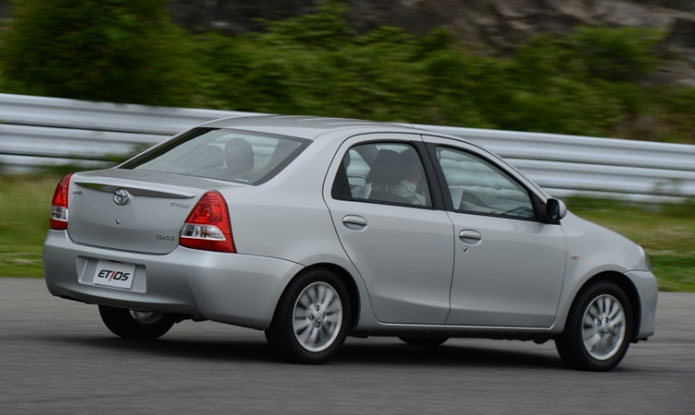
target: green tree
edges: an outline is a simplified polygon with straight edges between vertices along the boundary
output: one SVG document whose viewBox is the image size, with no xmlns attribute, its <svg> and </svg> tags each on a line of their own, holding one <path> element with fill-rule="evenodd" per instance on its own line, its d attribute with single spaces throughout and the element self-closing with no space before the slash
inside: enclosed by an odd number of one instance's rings
<svg viewBox="0 0 695 415">
<path fill-rule="evenodd" d="M 659 30 L 634 27 L 615 28 L 601 27 L 580 27 L 570 36 L 569 41 L 582 58 L 588 73 L 594 76 L 613 81 L 633 81 L 656 67 L 658 61 L 653 51 L 654 46 L 662 39 L 663 33 Z"/>
<path fill-rule="evenodd" d="M 461 43 L 452 32 L 441 28 L 418 38 L 398 28 L 383 26 L 359 34 L 350 27 L 345 2 L 325 0 L 314 13 L 266 23 L 263 31 L 231 36 L 211 32 L 198 34 L 185 33 L 170 22 L 164 7 L 165 0 L 25 0 L 17 3 L 10 26 L 1 36 L 0 89 L 9 92 L 160 105 L 175 105 L 274 113 L 320 115 L 380 120 L 586 135 L 605 135 L 693 142 L 693 87 L 652 84 L 646 75 L 660 62 L 653 49 L 663 32 L 637 28 L 580 27 L 568 35 L 539 35 L 507 55 Z"/>
<path fill-rule="evenodd" d="M 120 102 L 135 102 L 147 104 L 186 104 L 189 100 L 187 78 L 188 60 L 181 32 L 170 20 L 164 6 L 165 0 L 25 0 L 14 4 L 11 23 L 2 37 L 1 53 L 4 76 L 22 84 L 30 91 L 47 95 Z"/>
</svg>

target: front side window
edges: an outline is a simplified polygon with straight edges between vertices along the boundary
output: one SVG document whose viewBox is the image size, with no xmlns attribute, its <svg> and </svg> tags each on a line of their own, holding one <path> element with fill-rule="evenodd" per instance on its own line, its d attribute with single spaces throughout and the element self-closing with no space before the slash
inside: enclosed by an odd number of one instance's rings
<svg viewBox="0 0 695 415">
<path fill-rule="evenodd" d="M 124 164 L 120 168 L 137 169 L 196 176 L 250 184 L 258 184 L 271 178 L 299 154 L 308 143 L 306 140 L 289 137 L 273 136 L 245 131 L 199 128 L 151 152 L 147 152 Z"/>
<path fill-rule="evenodd" d="M 357 145 L 350 148 L 343 158 L 333 186 L 332 193 L 334 199 L 362 201 L 410 206 L 427 207 L 432 207 L 430 192 L 422 163 L 419 154 L 412 145 L 403 143 L 384 142 Z"/>
<path fill-rule="evenodd" d="M 535 218 L 532 202 L 528 191 L 505 173 L 491 163 L 468 152 L 456 150 L 446 147 L 437 147 L 436 154 L 446 180 L 453 207 L 456 211 L 499 215 L 531 219 Z"/>
</svg>

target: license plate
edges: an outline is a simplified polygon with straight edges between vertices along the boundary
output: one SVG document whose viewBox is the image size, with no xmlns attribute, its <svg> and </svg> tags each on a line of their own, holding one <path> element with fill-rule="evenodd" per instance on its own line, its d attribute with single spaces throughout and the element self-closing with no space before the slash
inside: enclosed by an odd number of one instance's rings
<svg viewBox="0 0 695 415">
<path fill-rule="evenodd" d="M 135 272 L 135 265 L 111 261 L 102 260 L 98 260 L 93 279 L 94 284 L 127 289 L 131 289 Z"/>
</svg>

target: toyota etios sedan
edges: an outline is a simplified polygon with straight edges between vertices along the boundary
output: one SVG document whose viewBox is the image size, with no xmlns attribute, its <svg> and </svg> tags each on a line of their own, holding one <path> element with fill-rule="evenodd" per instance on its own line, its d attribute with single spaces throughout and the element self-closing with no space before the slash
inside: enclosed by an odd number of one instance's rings
<svg viewBox="0 0 695 415">
<path fill-rule="evenodd" d="M 64 176 L 55 192 L 43 257 L 47 288 L 56 296 L 98 305 L 104 324 L 118 336 L 133 339 L 156 339 L 182 319 L 209 320 L 264 330 L 269 344 L 290 361 L 322 363 L 336 354 L 347 336 L 397 336 L 411 345 L 439 345 L 451 337 L 481 337 L 543 341 L 554 339 L 561 357 L 572 368 L 607 371 L 620 363 L 630 344 L 654 334 L 657 283 L 644 250 L 626 238 L 577 217 L 499 157 L 466 140 L 403 126 L 341 119 L 276 116 L 257 116 L 214 121 L 173 137 L 114 168 Z"/>
</svg>

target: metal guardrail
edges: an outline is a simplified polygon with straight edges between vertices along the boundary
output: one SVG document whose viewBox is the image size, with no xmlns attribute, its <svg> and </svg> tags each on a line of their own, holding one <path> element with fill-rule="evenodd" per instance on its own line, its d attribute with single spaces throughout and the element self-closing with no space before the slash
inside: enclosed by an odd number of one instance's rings
<svg viewBox="0 0 695 415">
<path fill-rule="evenodd" d="M 510 162 L 553 195 L 563 197 L 574 194 L 648 201 L 673 201 L 695 196 L 695 146 L 687 145 L 562 135 L 423 125 L 417 127 L 461 137 L 485 146 Z M 0 162 L 10 171 L 28 171 L 44 165 L 77 164 L 98 167 L 110 165 L 109 156 L 128 154 L 140 146 L 155 144 L 181 131 L 213 119 L 254 114 L 254 113 L 98 103 L 66 99 L 0 94 Z"/>
</svg>

